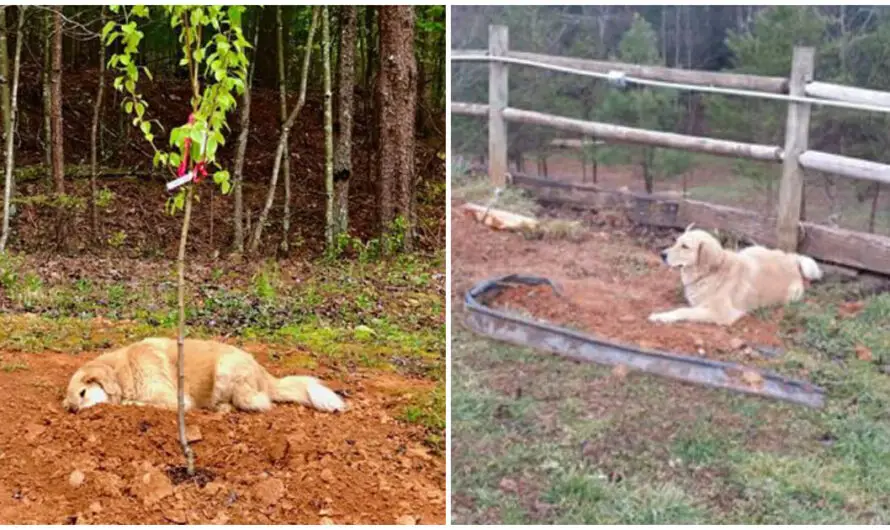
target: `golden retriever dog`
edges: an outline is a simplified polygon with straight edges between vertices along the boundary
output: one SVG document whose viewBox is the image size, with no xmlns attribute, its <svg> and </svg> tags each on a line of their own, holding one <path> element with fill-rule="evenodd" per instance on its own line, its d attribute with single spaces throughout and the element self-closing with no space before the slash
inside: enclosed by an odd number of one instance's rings
<svg viewBox="0 0 890 530">
<path fill-rule="evenodd" d="M 690 306 L 649 315 L 649 321 L 661 323 L 688 321 L 730 325 L 750 311 L 763 307 L 785 304 L 802 298 L 806 282 L 822 279 L 822 271 L 813 259 L 802 255 L 756 246 L 748 247 L 738 252 L 726 251 L 716 238 L 705 230 L 693 229 L 691 224 L 671 247 L 661 253 L 662 260 L 672 268 L 679 268 L 686 298 Z"/>
<path fill-rule="evenodd" d="M 250 354 L 232 346 L 217 342 L 189 339 L 184 342 L 184 378 L 186 411 L 195 407 L 221 410 L 265 411 L 271 408 L 273 402 L 296 402 L 319 410 L 331 412 L 345 410 L 345 404 L 337 394 L 312 377 L 291 376 L 278 379 L 267 372 Z M 100 403 L 142 405 L 171 409 L 177 409 L 177 341 L 164 338 L 149 338 L 120 349 L 106 353 L 87 363 L 77 370 L 70 380 L 63 406 L 73 413 Z"/>
</svg>

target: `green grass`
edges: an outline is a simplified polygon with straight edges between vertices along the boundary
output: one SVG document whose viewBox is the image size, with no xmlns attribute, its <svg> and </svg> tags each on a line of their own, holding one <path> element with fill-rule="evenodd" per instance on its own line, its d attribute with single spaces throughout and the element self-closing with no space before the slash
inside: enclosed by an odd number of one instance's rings
<svg viewBox="0 0 890 530">
<path fill-rule="evenodd" d="M 804 373 L 828 392 L 826 407 L 817 410 L 636 374 L 616 379 L 607 368 L 579 364 L 541 353 L 489 341 L 456 326 L 452 344 L 452 446 L 453 521 L 458 523 L 671 524 L 869 524 L 890 522 L 890 374 L 885 374 L 890 336 L 890 293 L 868 296 L 860 313 L 842 319 L 835 308 L 842 300 L 867 294 L 855 285 L 817 287 L 810 298 L 814 303 L 793 305 L 782 325 L 789 348 L 778 370 Z M 854 345 L 867 344 L 874 356 L 869 362 L 856 357 Z"/>
<path fill-rule="evenodd" d="M 28 369 L 28 365 L 24 363 L 18 362 L 0 362 L 0 371 L 7 373 L 11 373 L 19 371 L 23 371 Z"/>
<path fill-rule="evenodd" d="M 251 275 L 215 268 L 205 281 L 188 285 L 186 317 L 191 337 L 226 336 L 307 350 L 311 356 L 300 361 L 310 368 L 322 360 L 330 364 L 392 370 L 438 379 L 444 379 L 445 344 L 443 271 L 444 253 L 432 255 L 402 255 L 386 260 L 367 263 L 345 260 L 335 263 L 317 262 L 302 270 L 297 281 L 293 281 L 274 263 L 265 263 Z M 0 253 L 0 306 L 6 310 L 0 315 L 0 348 L 12 351 L 59 351 L 73 353 L 106 348 L 153 335 L 173 336 L 177 324 L 176 287 L 167 276 L 132 279 L 128 282 L 81 278 L 75 281 L 49 281 L 30 271 L 25 257 Z"/>
<path fill-rule="evenodd" d="M 413 398 L 410 403 L 405 406 L 398 419 L 424 427 L 427 432 L 426 443 L 441 454 L 445 448 L 445 440 L 443 434 L 446 428 L 446 389 L 443 381 L 431 390 Z"/>
</svg>

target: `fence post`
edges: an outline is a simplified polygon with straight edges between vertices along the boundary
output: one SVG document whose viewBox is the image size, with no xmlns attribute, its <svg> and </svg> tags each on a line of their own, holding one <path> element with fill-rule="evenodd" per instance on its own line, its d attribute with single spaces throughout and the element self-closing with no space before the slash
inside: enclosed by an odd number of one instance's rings
<svg viewBox="0 0 890 530">
<path fill-rule="evenodd" d="M 490 74 L 489 81 L 489 120 L 488 127 L 489 149 L 489 176 L 494 186 L 501 189 L 505 186 L 508 168 L 506 123 L 503 117 L 503 109 L 507 107 L 508 99 L 508 64 L 490 60 L 489 65 Z M 502 56 L 507 54 L 508 46 L 508 27 L 504 26 L 490 25 L 489 30 L 489 56 Z"/>
<path fill-rule="evenodd" d="M 808 138 L 811 110 L 811 104 L 792 102 L 788 104 L 782 177 L 780 185 L 777 218 L 777 235 L 778 247 L 786 251 L 796 251 L 799 243 L 799 221 L 801 220 L 804 185 L 804 171 L 797 158 L 808 149 Z M 804 96 L 806 83 L 812 81 L 814 69 L 814 47 L 794 47 L 792 65 L 789 81 L 789 94 L 795 96 Z"/>
</svg>

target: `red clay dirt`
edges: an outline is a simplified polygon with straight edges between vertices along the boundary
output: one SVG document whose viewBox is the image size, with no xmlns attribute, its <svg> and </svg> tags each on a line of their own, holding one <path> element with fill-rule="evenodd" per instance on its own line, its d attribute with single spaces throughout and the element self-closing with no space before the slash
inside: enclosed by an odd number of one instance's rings
<svg viewBox="0 0 890 530">
<path fill-rule="evenodd" d="M 351 410 L 334 416 L 293 405 L 279 405 L 262 414 L 197 411 L 186 415 L 198 467 L 207 471 L 202 480 L 172 484 L 166 469 L 183 464 L 177 436 L 175 412 L 139 407 L 100 405 L 73 415 L 60 408 L 64 390 L 75 369 L 94 355 L 0 353 L 0 363 L 11 369 L 0 371 L 0 387 L 6 397 L 15 396 L 0 413 L 0 523 L 205 524 L 242 524 L 399 523 L 445 524 L 445 460 L 424 446 L 424 429 L 395 419 L 412 393 L 428 390 L 432 383 L 376 372 L 335 374 L 316 369 L 314 373 L 345 394 Z M 258 357 L 274 375 L 285 375 L 282 370 Z"/>
<path fill-rule="evenodd" d="M 613 226 L 609 231 L 592 232 L 586 240 L 579 243 L 561 240 L 528 240 L 519 234 L 492 231 L 455 212 L 452 216 L 452 283 L 454 296 L 460 297 L 476 282 L 504 274 L 515 273 L 547 277 L 561 287 L 564 296 L 556 295 L 549 286 L 508 288 L 489 302 L 524 315 L 592 333 L 602 338 L 645 348 L 684 354 L 695 354 L 717 359 L 745 362 L 762 361 L 762 356 L 751 349 L 757 346 L 780 347 L 778 323 L 781 319 L 781 308 L 773 309 L 764 319 L 748 315 L 730 327 L 689 323 L 667 325 L 651 323 L 646 318 L 653 312 L 664 311 L 684 305 L 679 274 L 664 266 L 655 252 Z M 669 235 L 660 244 L 666 246 L 671 243 Z"/>
</svg>

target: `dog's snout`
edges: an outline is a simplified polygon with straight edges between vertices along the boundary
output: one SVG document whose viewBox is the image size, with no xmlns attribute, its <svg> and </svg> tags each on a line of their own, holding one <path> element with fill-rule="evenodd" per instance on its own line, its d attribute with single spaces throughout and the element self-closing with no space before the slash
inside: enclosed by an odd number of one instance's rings
<svg viewBox="0 0 890 530">
<path fill-rule="evenodd" d="M 662 251 L 660 254 L 662 261 L 666 263 L 667 261 L 667 251 L 665 250 L 666 251 Z"/>
</svg>

